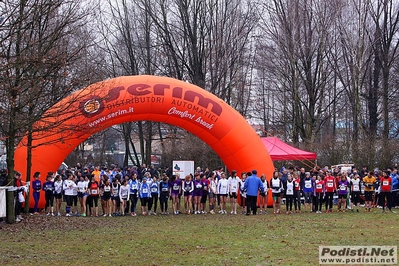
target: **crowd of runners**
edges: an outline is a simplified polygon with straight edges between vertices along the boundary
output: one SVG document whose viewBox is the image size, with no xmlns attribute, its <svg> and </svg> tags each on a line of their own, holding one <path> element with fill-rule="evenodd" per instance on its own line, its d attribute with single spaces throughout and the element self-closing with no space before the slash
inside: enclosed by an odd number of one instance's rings
<svg viewBox="0 0 399 266">
<path fill-rule="evenodd" d="M 35 201 L 34 214 L 44 213 L 50 216 L 126 216 L 168 214 L 228 214 L 227 205 L 229 205 L 229 213 L 234 215 L 240 213 L 249 215 L 246 202 L 247 197 L 244 185 L 248 176 L 257 175 L 256 171 L 238 173 L 233 169 L 229 175 L 221 167 L 213 171 L 198 167 L 193 174 L 185 176 L 173 175 L 168 168 L 161 173 L 155 170 L 153 166 L 132 167 L 123 170 L 117 167 L 80 167 L 79 164 L 76 168 L 68 169 L 58 173 L 47 173 L 46 181 L 42 183 L 40 179 L 41 172 L 34 173 L 34 179 L 31 183 L 31 192 Z M 289 214 L 303 212 L 326 213 L 335 211 L 342 212 L 350 211 L 355 212 L 363 211 L 370 212 L 375 208 L 381 208 L 383 213 L 399 207 L 398 186 L 398 169 L 394 167 L 383 170 L 376 169 L 369 171 L 366 166 L 359 170 L 353 167 L 344 172 L 338 167 L 331 171 L 328 167 L 314 168 L 308 171 L 303 168 L 283 168 L 279 171 L 274 171 L 273 176 L 268 178 L 261 172 L 258 177 L 262 180 L 263 188 L 258 194 L 257 203 L 259 214 L 272 213 L 285 213 Z M 41 196 L 45 196 L 46 204 L 45 209 L 39 211 L 38 204 Z M 21 186 L 20 175 L 15 174 L 16 186 Z M 269 211 L 267 207 L 270 193 L 273 209 Z M 65 202 L 65 210 L 61 210 L 61 204 Z M 16 210 L 18 220 L 23 219 Z M 18 194 L 25 193 L 19 189 Z M 141 210 L 137 211 L 139 205 Z"/>
</svg>

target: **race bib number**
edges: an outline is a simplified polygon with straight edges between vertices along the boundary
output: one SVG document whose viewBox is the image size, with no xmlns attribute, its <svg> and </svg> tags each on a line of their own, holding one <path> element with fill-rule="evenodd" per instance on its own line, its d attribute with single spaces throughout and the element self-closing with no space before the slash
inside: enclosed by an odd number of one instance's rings
<svg viewBox="0 0 399 266">
<path fill-rule="evenodd" d="M 197 184 L 196 188 L 202 188 L 202 185 L 201 184 Z"/>
<path fill-rule="evenodd" d="M 297 182 L 295 182 L 295 187 L 298 188 L 299 187 L 299 183 Z"/>
<path fill-rule="evenodd" d="M 137 185 L 135 183 L 133 186 L 132 184 L 132 189 L 135 190 L 137 189 Z"/>
<path fill-rule="evenodd" d="M 233 187 L 232 185 L 232 189 L 235 191 L 237 188 L 238 187 L 234 185 Z"/>
<path fill-rule="evenodd" d="M 353 188 L 353 190 L 358 191 L 359 189 L 359 185 L 354 185 Z"/>
<path fill-rule="evenodd" d="M 104 192 L 110 192 L 110 187 L 104 187 Z"/>
<path fill-rule="evenodd" d="M 346 190 L 346 186 L 345 185 L 341 185 L 340 188 L 341 191 L 345 191 Z"/>
<path fill-rule="evenodd" d="M 327 183 L 327 187 L 331 187 L 329 188 L 333 187 L 333 183 Z"/>
<path fill-rule="evenodd" d="M 311 188 L 311 183 L 306 183 L 305 186 L 305 188 Z"/>
<path fill-rule="evenodd" d="M 91 194 L 96 195 L 98 194 L 98 190 L 94 189 L 92 191 L 91 189 Z"/>
<path fill-rule="evenodd" d="M 223 189 L 226 189 L 226 186 L 222 186 Z"/>
<path fill-rule="evenodd" d="M 146 188 L 145 187 L 142 191 L 142 193 L 148 193 L 148 189 Z"/>
<path fill-rule="evenodd" d="M 179 188 L 179 186 L 175 184 L 174 186 L 173 184 L 173 190 L 178 190 Z"/>
<path fill-rule="evenodd" d="M 383 181 L 383 186 L 388 186 L 389 184 L 389 182 L 387 181 Z"/>
<path fill-rule="evenodd" d="M 293 194 L 293 190 L 290 188 L 287 189 L 287 194 L 291 194 L 289 195 Z"/>
<path fill-rule="evenodd" d="M 168 191 L 168 188 L 162 188 L 162 191 Z"/>
<path fill-rule="evenodd" d="M 322 185 L 321 184 L 317 184 L 316 187 L 318 189 L 322 189 Z"/>
<path fill-rule="evenodd" d="M 157 188 L 153 188 L 152 187 L 151 192 L 157 192 Z"/>
</svg>

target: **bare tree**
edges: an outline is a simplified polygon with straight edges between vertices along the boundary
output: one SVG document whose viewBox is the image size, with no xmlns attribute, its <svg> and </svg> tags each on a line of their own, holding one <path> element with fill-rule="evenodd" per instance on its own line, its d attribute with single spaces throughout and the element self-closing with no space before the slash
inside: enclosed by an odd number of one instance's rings
<svg viewBox="0 0 399 266">
<path fill-rule="evenodd" d="M 75 78 L 69 75 L 70 67 L 80 55 L 86 44 L 84 40 L 72 39 L 79 28 L 84 26 L 84 13 L 79 4 L 74 1 L 58 0 L 60 1 L 28 0 L 18 1 L 8 0 L 0 3 L 0 7 L 2 20 L 0 24 L 0 55 L 2 63 L 0 67 L 1 75 L 1 92 L 2 126 L 1 131 L 6 136 L 7 164 L 9 175 L 9 182 L 13 182 L 14 174 L 14 149 L 20 138 L 27 132 L 32 133 L 32 126 L 44 113 L 48 108 L 75 89 L 77 84 Z M 7 193 L 7 222 L 13 223 L 15 221 L 13 204 L 13 193 Z M 28 166 L 27 181 L 30 177 L 30 170 Z"/>
</svg>

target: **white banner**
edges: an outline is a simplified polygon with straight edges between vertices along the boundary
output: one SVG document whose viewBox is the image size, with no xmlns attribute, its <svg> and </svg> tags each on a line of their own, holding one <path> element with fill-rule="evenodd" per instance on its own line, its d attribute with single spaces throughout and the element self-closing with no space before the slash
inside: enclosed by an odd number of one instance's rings
<svg viewBox="0 0 399 266">
<path fill-rule="evenodd" d="M 0 187 L 0 217 L 6 217 L 6 188 L 4 187 Z"/>
<path fill-rule="evenodd" d="M 180 175 L 180 179 L 184 179 L 186 175 L 190 174 L 190 173 L 194 175 L 194 161 L 173 161 L 172 164 L 173 173 L 174 175 L 177 173 Z"/>
</svg>

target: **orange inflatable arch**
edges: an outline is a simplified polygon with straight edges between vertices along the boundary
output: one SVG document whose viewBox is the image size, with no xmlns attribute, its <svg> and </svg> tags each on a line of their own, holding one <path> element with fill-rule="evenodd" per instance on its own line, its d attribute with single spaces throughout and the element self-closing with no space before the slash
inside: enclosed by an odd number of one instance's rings
<svg viewBox="0 0 399 266">
<path fill-rule="evenodd" d="M 218 155 L 230 170 L 235 169 L 239 172 L 257 169 L 258 174 L 265 173 L 269 180 L 274 169 L 272 161 L 267 150 L 254 130 L 240 114 L 225 102 L 214 95 L 194 85 L 172 78 L 142 75 L 143 76 L 124 76 L 96 83 L 72 94 L 61 101 L 48 110 L 39 122 L 35 124 L 35 130 L 32 147 L 32 173 L 37 171 L 41 172 L 41 181 L 44 182 L 48 171 L 55 172 L 63 161 L 74 149 L 78 145 L 93 134 L 111 126 L 131 121 L 153 121 L 166 123 L 180 127 L 194 134 L 210 146 Z M 27 138 L 25 137 L 18 146 L 15 152 L 15 169 L 25 174 L 27 169 Z M 45 204 L 44 194 L 40 196 L 39 208 L 43 208 Z M 32 209 L 34 202 L 32 197 L 29 205 Z"/>
</svg>

